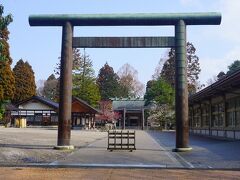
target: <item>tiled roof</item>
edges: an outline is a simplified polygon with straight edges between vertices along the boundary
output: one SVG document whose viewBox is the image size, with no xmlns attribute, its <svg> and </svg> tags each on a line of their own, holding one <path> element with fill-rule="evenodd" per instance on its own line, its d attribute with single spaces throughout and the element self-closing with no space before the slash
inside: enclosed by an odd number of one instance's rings
<svg viewBox="0 0 240 180">
<path fill-rule="evenodd" d="M 112 101 L 112 105 L 114 110 L 119 110 L 125 108 L 129 110 L 139 110 L 145 107 L 145 103 L 144 99 L 140 98 L 134 98 L 136 99 L 130 98 L 113 98 L 111 99 Z"/>
<path fill-rule="evenodd" d="M 55 109 L 58 109 L 59 108 L 59 104 L 51 100 L 44 97 L 38 96 L 32 96 L 32 97 L 20 102 L 15 105 L 18 106 L 32 100 L 36 100 L 41 102 L 42 103 Z M 72 103 L 73 101 L 77 101 L 79 102 L 90 109 L 92 109 L 90 110 L 96 113 L 100 113 L 100 110 L 97 109 L 93 107 L 86 102 L 81 99 L 74 97 L 72 97 Z"/>
<path fill-rule="evenodd" d="M 72 103 L 74 101 L 78 101 L 79 102 L 85 106 L 86 106 L 94 112 L 97 113 L 101 113 L 101 111 L 95 108 L 90 105 L 85 101 L 79 98 L 75 97 L 72 98 Z"/>
<path fill-rule="evenodd" d="M 38 96 L 32 96 L 32 97 L 20 102 L 16 104 L 18 106 L 32 100 L 37 100 L 44 104 L 49 106 L 55 109 L 58 109 L 59 106 L 58 103 L 55 102 L 51 100 L 44 97 Z"/>
<path fill-rule="evenodd" d="M 232 92 L 232 91 L 240 88 L 240 82 L 239 84 L 240 74 L 240 70 L 237 70 L 237 71 L 229 75 L 227 75 L 221 79 L 217 81 L 211 85 L 194 94 L 189 96 L 189 102 L 192 103 L 196 101 L 201 101 L 199 100 L 207 99 L 215 95 L 221 94 L 224 92 Z"/>
</svg>

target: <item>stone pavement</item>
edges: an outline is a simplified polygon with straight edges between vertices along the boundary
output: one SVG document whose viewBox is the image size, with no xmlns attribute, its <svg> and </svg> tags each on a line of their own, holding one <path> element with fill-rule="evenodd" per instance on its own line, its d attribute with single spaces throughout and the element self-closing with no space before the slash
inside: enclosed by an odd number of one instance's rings
<svg viewBox="0 0 240 180">
<path fill-rule="evenodd" d="M 0 165 L 4 166 L 5 165 L 10 166 L 34 164 L 34 165 L 43 164 L 48 164 L 59 159 L 63 159 L 72 152 L 66 151 L 59 151 L 53 149 L 57 142 L 57 128 L 5 128 L 0 128 Z M 107 136 L 107 132 L 88 131 L 72 130 L 71 133 L 71 143 L 77 147 L 85 147 L 90 144 Z"/>
<path fill-rule="evenodd" d="M 115 168 L 120 167 L 131 168 L 173 168 L 224 169 L 229 169 L 240 170 L 240 155 L 239 151 L 240 147 L 240 141 L 233 141 L 216 139 L 205 137 L 190 135 L 190 145 L 193 149 L 193 151 L 177 153 L 171 151 L 175 146 L 175 132 L 145 131 L 136 131 L 136 146 L 137 150 L 132 152 L 126 151 L 115 151 L 111 152 L 107 151 L 107 132 L 88 131 L 72 130 L 71 143 L 77 148 L 73 151 L 58 151 L 53 149 L 54 145 L 56 145 L 57 133 L 57 129 L 39 128 L 24 128 L 20 129 L 14 128 L 0 128 L 0 166 L 22 166 L 59 167 L 100 167 Z"/>
<path fill-rule="evenodd" d="M 185 167 L 173 156 L 171 151 L 166 150 L 161 146 L 149 135 L 144 131 L 136 131 L 136 150 L 131 152 L 124 150 L 115 150 L 111 152 L 107 150 L 107 137 L 96 141 L 92 143 L 85 147 L 81 147 L 63 159 L 52 162 L 50 165 L 67 166 L 90 167 L 151 167 L 176 167 L 178 168 Z"/>
<path fill-rule="evenodd" d="M 240 152 L 239 154 L 240 146 L 240 141 L 226 140 L 207 137 L 196 135 L 191 134 L 190 137 L 189 145 L 193 148 L 192 151 L 175 153 L 172 153 L 175 158 L 181 162 L 185 162 L 186 167 L 194 168 L 219 169 L 231 169 L 240 170 Z M 175 147 L 175 132 L 171 132 L 167 131 L 166 132 L 156 131 L 148 131 L 148 134 L 152 136 L 162 147 L 169 151 Z"/>
<path fill-rule="evenodd" d="M 0 161 L 7 163 L 1 163 L 0 174 L 0 179 L 95 179 L 164 179 L 239 179 L 240 175 L 240 155 L 239 151 L 240 147 L 240 141 L 229 141 L 191 135 L 189 144 L 193 147 L 192 151 L 181 153 L 171 152 L 175 145 L 175 132 L 145 131 L 136 131 L 136 146 L 137 150 L 132 152 L 126 151 L 115 151 L 111 152 L 107 151 L 107 132 L 72 131 L 71 143 L 77 147 L 74 151 L 57 151 L 52 149 L 56 142 L 57 133 L 56 129 L 15 129 L 7 128 L 5 129 L 0 129 Z M 40 159 L 36 161 L 28 160 L 36 157 Z M 216 170 L 211 168 L 225 168 Z"/>
</svg>

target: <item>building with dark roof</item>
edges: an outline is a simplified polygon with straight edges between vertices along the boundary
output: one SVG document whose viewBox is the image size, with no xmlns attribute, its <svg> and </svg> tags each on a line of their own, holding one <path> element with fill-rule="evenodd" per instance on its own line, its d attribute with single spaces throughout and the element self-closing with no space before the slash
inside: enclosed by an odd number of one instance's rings
<svg viewBox="0 0 240 180">
<path fill-rule="evenodd" d="M 141 98 L 111 98 L 112 102 L 112 106 L 114 111 L 119 113 L 121 118 L 120 119 L 118 122 L 118 126 L 123 129 L 127 128 L 136 129 L 144 129 L 146 122 L 144 115 L 145 109 L 146 109 L 145 104 L 145 100 Z"/>
<path fill-rule="evenodd" d="M 16 106 L 19 106 L 20 108 L 24 106 L 26 108 L 27 108 L 26 105 L 31 105 L 28 103 L 32 102 L 33 103 L 40 102 L 42 104 L 48 106 L 46 107 L 50 107 L 56 110 L 56 108 L 57 110 L 59 106 L 58 103 L 55 102 L 49 99 L 39 96 L 33 96 L 16 104 Z M 47 108 L 43 106 L 43 107 L 40 108 Z"/>
<path fill-rule="evenodd" d="M 9 110 L 11 113 L 11 124 L 14 124 L 15 120 L 15 119 L 22 118 L 26 119 L 28 125 L 57 125 L 58 123 L 58 111 L 59 105 L 55 102 L 46 98 L 38 96 L 32 96 L 32 97 L 22 101 L 18 103 L 13 107 L 9 108 Z M 94 128 L 95 124 L 95 114 L 100 113 L 100 111 L 91 106 L 86 102 L 78 98 L 74 97 L 72 99 L 72 127 L 76 126 L 84 128 Z"/>
<path fill-rule="evenodd" d="M 16 104 L 14 109 L 11 109 L 11 124 L 15 124 L 16 120 L 17 119 L 22 118 L 26 119 L 27 124 L 30 125 L 57 125 L 58 123 L 58 103 L 56 103 L 46 98 L 38 96 L 33 96 Z"/>
<path fill-rule="evenodd" d="M 195 94 L 191 95 L 189 98 L 189 112 L 190 132 L 192 133 L 205 135 L 210 136 L 214 136 L 223 138 L 240 139 L 240 70 L 236 71 L 236 72 L 222 78 L 216 82 Z"/>
</svg>

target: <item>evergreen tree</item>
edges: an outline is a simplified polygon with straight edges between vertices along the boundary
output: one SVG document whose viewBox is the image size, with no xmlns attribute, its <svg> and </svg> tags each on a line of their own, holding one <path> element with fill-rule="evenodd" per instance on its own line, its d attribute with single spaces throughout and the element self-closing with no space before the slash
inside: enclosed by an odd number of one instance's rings
<svg viewBox="0 0 240 180">
<path fill-rule="evenodd" d="M 105 64 L 99 71 L 98 77 L 97 80 L 97 84 L 98 84 L 101 96 L 102 99 L 105 100 L 114 97 L 118 97 L 120 96 L 120 92 L 119 78 L 117 74 L 114 71 L 112 67 L 107 64 L 109 63 L 105 63 Z"/>
<path fill-rule="evenodd" d="M 5 109 L 5 103 L 13 98 L 15 88 L 14 87 L 14 82 L 15 82 L 13 74 L 10 66 L 12 62 L 12 60 L 10 56 L 8 40 L 9 39 L 9 35 L 8 26 L 12 21 L 13 20 L 11 14 L 7 15 L 8 16 L 3 16 L 4 11 L 4 7 L 0 4 L 0 120 L 2 119 Z"/>
<path fill-rule="evenodd" d="M 87 102 L 91 105 L 96 107 L 98 103 L 101 98 L 98 86 L 96 83 L 95 73 L 93 68 L 92 66 L 92 62 L 90 58 L 86 53 L 82 54 L 81 53 L 78 49 L 73 49 L 73 60 L 72 75 L 73 87 L 72 92 L 73 96 L 75 96 Z M 60 64 L 57 64 L 57 69 L 56 67 L 55 72 L 58 76 L 60 73 Z"/>
<path fill-rule="evenodd" d="M 34 72 L 33 72 L 32 68 L 28 62 L 24 62 L 21 58 L 16 64 L 14 68 L 13 69 L 15 80 L 15 87 L 14 102 L 18 102 L 26 99 L 33 96 L 34 95 L 36 95 L 36 89 Z"/>
<path fill-rule="evenodd" d="M 217 77 L 218 79 L 216 80 L 219 80 L 225 77 L 227 75 L 222 71 L 218 73 Z"/>
<path fill-rule="evenodd" d="M 175 86 L 175 50 L 172 48 L 171 48 L 168 54 L 168 59 L 166 59 L 164 64 L 163 65 L 161 72 L 160 71 L 160 76 L 156 77 L 158 78 L 162 78 L 167 82 L 173 87 Z"/>
<path fill-rule="evenodd" d="M 11 100 L 13 97 L 15 88 L 14 87 L 14 77 L 10 66 L 12 62 L 12 60 L 10 56 L 8 40 L 9 38 L 9 32 L 7 26 L 12 22 L 12 18 L 11 14 L 4 17 L 3 15 L 4 9 L 4 8 L 0 3 L 0 90 L 0 102 L 8 100 Z"/>
<path fill-rule="evenodd" d="M 198 56 L 194 53 L 196 53 L 196 49 L 191 42 L 187 42 L 187 47 L 186 45 L 187 51 L 187 73 L 188 89 L 190 93 L 195 92 L 196 92 L 198 87 L 197 87 L 200 71 L 201 71 Z M 175 49 L 171 48 L 168 54 L 168 58 L 165 62 L 162 69 L 160 76 L 164 79 L 173 87 L 175 87 Z"/>
<path fill-rule="evenodd" d="M 73 48 L 73 65 L 72 69 L 73 75 L 83 75 L 89 77 L 94 77 L 95 75 L 95 73 L 92 67 L 92 62 L 88 54 L 87 55 L 84 50 L 84 53 L 85 54 L 81 54 L 80 50 L 76 48 Z M 57 76 L 61 75 L 60 74 L 60 63 L 57 63 L 57 65 L 54 71 Z M 58 57 L 59 61 L 61 60 L 61 57 Z M 74 81 L 74 78 L 73 79 Z"/>
<path fill-rule="evenodd" d="M 151 105 L 152 108 L 150 110 L 147 114 L 149 123 L 155 123 L 159 124 L 161 128 L 169 126 L 173 126 L 171 125 L 174 124 L 174 109 L 173 111 L 174 105 L 174 91 L 170 84 L 168 84 L 164 79 L 158 78 L 160 79 L 148 81 L 147 86 L 146 92 L 144 97 L 146 101 L 146 105 L 152 104 Z"/>
<path fill-rule="evenodd" d="M 236 60 L 229 66 L 228 67 L 227 75 L 231 74 L 235 72 L 240 69 L 240 61 L 238 60 Z"/>
<path fill-rule="evenodd" d="M 154 101 L 156 104 L 160 105 L 164 104 L 168 104 L 169 106 L 173 106 L 174 102 L 174 91 L 172 87 L 163 79 L 159 78 L 160 79 L 148 81 L 148 86 L 146 90 L 146 92 L 144 98 L 146 100 L 146 104 L 150 104 L 149 103 Z"/>
<path fill-rule="evenodd" d="M 11 60 L 9 49 L 9 45 L 7 41 L 8 41 L 9 37 L 8 25 L 13 21 L 12 16 L 11 14 L 7 15 L 8 16 L 3 16 L 4 11 L 4 7 L 0 4 L 0 61 L 7 61 L 10 65 L 12 62 L 12 58 Z"/>
<path fill-rule="evenodd" d="M 7 62 L 2 62 L 4 61 L 0 62 L 0 87 L 1 91 L 0 96 L 0 101 L 7 101 L 12 99 L 14 95 L 15 89 L 14 82 L 15 84 L 15 79 L 9 63 Z"/>
<path fill-rule="evenodd" d="M 95 73 L 93 68 L 92 65 L 92 61 L 88 55 L 84 52 L 83 56 L 78 49 L 75 49 L 73 53 L 73 59 L 74 57 L 73 64 L 73 95 L 87 102 L 91 105 L 95 107 L 98 105 L 100 98 L 101 100 L 99 89 L 96 83 Z"/>
<path fill-rule="evenodd" d="M 75 96 L 85 101 L 91 105 L 95 107 L 97 107 L 99 102 L 101 98 L 100 94 L 99 89 L 94 79 L 89 78 L 85 77 L 84 81 L 80 81 L 82 80 L 81 78 L 78 84 L 75 84 L 75 86 L 73 90 L 73 96 Z"/>
</svg>

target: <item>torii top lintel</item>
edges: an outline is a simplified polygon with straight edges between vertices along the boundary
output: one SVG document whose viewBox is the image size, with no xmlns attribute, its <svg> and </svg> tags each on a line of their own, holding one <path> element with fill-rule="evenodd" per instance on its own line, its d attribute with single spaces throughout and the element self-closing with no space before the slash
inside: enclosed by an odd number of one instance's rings
<svg viewBox="0 0 240 180">
<path fill-rule="evenodd" d="M 135 14 L 57 14 L 35 15 L 29 15 L 29 24 L 32 26 L 63 26 L 66 22 L 70 22 L 74 26 L 149 26 L 170 25 L 174 25 L 180 20 L 184 20 L 186 25 L 219 25 L 221 22 L 221 13 L 215 12 L 209 12 L 205 13 L 164 13 L 142 14 L 143 13 Z"/>
</svg>

